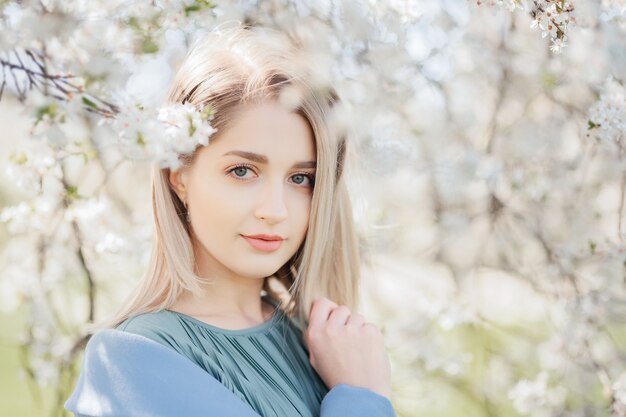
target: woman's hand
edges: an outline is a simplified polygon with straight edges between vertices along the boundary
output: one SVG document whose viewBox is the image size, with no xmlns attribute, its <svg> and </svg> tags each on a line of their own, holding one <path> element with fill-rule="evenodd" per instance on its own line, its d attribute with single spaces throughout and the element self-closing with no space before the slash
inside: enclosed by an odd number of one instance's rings
<svg viewBox="0 0 626 417">
<path fill-rule="evenodd" d="M 383 337 L 378 328 L 374 325 L 366 322 L 364 317 L 357 313 L 351 313 L 346 306 L 338 305 L 326 298 L 318 298 L 312 305 L 309 318 L 309 324 L 304 334 L 305 341 L 309 350 L 309 359 L 312 366 L 320 376 L 329 389 L 339 384 L 345 384 L 367 388 L 390 399 L 391 391 L 391 381 L 389 360 L 385 349 Z"/>
</svg>

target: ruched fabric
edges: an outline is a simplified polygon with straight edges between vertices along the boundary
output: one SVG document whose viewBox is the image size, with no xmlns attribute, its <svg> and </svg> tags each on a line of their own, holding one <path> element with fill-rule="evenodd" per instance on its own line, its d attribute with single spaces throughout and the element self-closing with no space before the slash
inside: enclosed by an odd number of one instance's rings
<svg viewBox="0 0 626 417">
<path fill-rule="evenodd" d="M 320 416 L 320 405 L 328 390 L 324 383 L 309 363 L 307 350 L 302 338 L 302 332 L 278 306 L 271 319 L 260 325 L 250 328 L 238 330 L 222 329 L 181 313 L 165 310 L 133 316 L 119 325 L 116 329 L 144 336 L 168 347 L 191 360 L 214 377 L 263 417 L 279 417 L 292 416 L 315 417 Z M 274 301 L 264 296 L 264 300 L 276 306 Z"/>
</svg>

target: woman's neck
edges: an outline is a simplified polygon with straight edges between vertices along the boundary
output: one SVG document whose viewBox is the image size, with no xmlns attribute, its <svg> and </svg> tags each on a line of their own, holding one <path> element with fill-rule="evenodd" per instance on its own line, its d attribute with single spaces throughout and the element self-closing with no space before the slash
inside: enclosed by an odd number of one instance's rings
<svg viewBox="0 0 626 417">
<path fill-rule="evenodd" d="M 238 303 L 233 300 L 229 300 L 224 297 L 212 297 L 206 294 L 198 297 L 186 291 L 169 309 L 192 317 L 217 327 L 233 330 L 252 327 L 262 324 L 270 320 L 276 308 L 271 304 L 262 300 L 260 294 L 254 299 L 240 299 Z"/>
</svg>

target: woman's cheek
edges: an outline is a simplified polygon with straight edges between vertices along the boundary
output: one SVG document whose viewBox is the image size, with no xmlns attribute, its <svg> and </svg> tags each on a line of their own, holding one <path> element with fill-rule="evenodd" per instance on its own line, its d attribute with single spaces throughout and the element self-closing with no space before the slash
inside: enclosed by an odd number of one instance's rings
<svg viewBox="0 0 626 417">
<path fill-rule="evenodd" d="M 299 199 L 295 209 L 293 211 L 294 214 L 298 216 L 298 222 L 297 222 L 300 226 L 301 233 L 302 235 L 306 234 L 308 227 L 311 208 L 311 199 L 308 197 L 306 198 Z"/>
</svg>

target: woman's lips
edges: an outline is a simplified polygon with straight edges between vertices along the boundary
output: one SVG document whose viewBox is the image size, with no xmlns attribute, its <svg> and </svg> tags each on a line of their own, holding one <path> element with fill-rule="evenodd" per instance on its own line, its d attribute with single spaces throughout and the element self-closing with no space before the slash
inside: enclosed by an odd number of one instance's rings
<svg viewBox="0 0 626 417">
<path fill-rule="evenodd" d="M 243 238 L 248 241 L 249 244 L 254 248 L 261 251 L 267 252 L 271 252 L 277 250 L 280 246 L 284 240 L 267 240 L 256 238 L 254 238 L 242 235 Z"/>
</svg>

